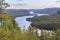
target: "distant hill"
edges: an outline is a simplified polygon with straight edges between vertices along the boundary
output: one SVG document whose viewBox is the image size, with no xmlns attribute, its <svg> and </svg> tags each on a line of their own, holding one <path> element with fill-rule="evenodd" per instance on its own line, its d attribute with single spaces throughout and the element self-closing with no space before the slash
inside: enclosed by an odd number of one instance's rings
<svg viewBox="0 0 60 40">
<path fill-rule="evenodd" d="M 33 11 L 34 13 L 45 14 L 56 14 L 59 9 L 60 12 L 60 8 L 47 8 L 43 9 L 31 9 L 28 11 Z"/>
<path fill-rule="evenodd" d="M 37 14 L 53 14 L 53 15 L 57 13 L 58 10 L 60 10 L 60 8 L 47 8 L 43 9 L 7 9 L 5 10 L 9 16 L 17 17 L 22 16 L 32 15 Z M 30 14 L 31 11 L 33 11 L 33 14 Z"/>
<path fill-rule="evenodd" d="M 27 15 L 29 15 L 29 11 L 28 10 L 20 9 L 7 9 L 5 10 L 9 16 L 17 17 Z"/>
</svg>

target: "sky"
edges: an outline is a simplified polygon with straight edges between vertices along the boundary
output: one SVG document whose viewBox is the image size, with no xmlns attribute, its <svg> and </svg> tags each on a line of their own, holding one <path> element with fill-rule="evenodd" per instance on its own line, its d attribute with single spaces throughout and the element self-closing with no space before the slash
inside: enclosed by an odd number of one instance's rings
<svg viewBox="0 0 60 40">
<path fill-rule="evenodd" d="M 59 3 L 60 0 L 5 0 L 9 5 L 10 3 L 10 7 L 7 8 L 12 9 L 32 9 L 30 8 L 35 9 L 40 9 L 41 7 L 41 9 L 45 8 L 56 7 L 60 7 L 60 1 Z"/>
</svg>

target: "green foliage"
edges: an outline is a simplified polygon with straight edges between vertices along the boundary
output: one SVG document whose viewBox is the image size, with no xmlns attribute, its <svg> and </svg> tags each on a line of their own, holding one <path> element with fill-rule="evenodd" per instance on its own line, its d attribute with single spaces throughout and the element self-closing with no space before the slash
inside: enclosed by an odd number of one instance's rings
<svg viewBox="0 0 60 40">
<path fill-rule="evenodd" d="M 57 19 L 56 20 L 56 16 L 43 16 L 39 17 L 37 16 L 30 19 L 26 19 L 30 21 L 31 19 L 32 21 L 31 27 L 32 26 L 31 28 L 30 26 L 28 30 L 25 30 L 25 26 L 22 33 L 20 29 L 17 24 L 18 23 L 16 23 L 14 18 L 9 16 L 2 10 L 4 8 L 2 7 L 0 9 L 0 24 L 1 22 L 0 31 L 0 40 L 60 40 L 60 28 L 59 28 L 57 27 L 60 25 L 57 26 L 58 23 L 59 25 L 60 24 L 60 12 L 58 10 L 57 14 L 58 13 Z M 46 31 L 47 32 L 40 31 L 42 32 L 40 36 L 38 36 L 37 32 L 37 28 L 35 27 L 41 27 L 42 29 L 46 29 L 51 28 L 52 29 L 53 27 L 54 31 L 53 29 L 54 34 L 53 32 L 51 36 L 50 33 Z M 8 5 L 3 3 L 4 2 L 4 0 L 1 2 L 0 2 L 0 6 L 3 6 L 1 4 L 2 3 L 5 5 Z M 35 32 L 32 30 L 36 30 L 36 32 Z M 4 6 L 6 7 L 8 6 Z M 57 23 L 56 23 L 56 22 L 57 22 Z"/>
<path fill-rule="evenodd" d="M 37 35 L 32 34 L 30 31 L 26 31 L 22 33 L 20 39 L 21 40 L 38 40 Z"/>
<path fill-rule="evenodd" d="M 55 31 L 55 34 L 53 34 L 53 36 L 50 36 L 50 33 L 49 32 L 42 32 L 42 35 L 41 36 L 37 36 L 36 32 L 35 33 L 32 33 L 32 30 L 36 30 L 37 28 L 36 27 L 30 27 L 27 32 L 27 30 L 23 29 L 24 30 L 23 33 L 20 31 L 20 28 L 18 26 L 13 17 L 8 16 L 6 13 L 3 13 L 2 17 L 3 18 L 2 21 L 4 21 L 2 26 L 0 27 L 0 40 L 55 40 L 57 39 L 60 40 L 60 38 L 56 38 L 59 37 L 60 34 L 59 33 L 60 31 L 56 29 L 57 31 Z M 44 23 L 44 24 L 47 24 L 51 22 L 47 22 L 47 21 L 39 23 L 38 25 L 42 23 L 42 24 Z M 45 23 L 46 22 L 46 23 Z M 51 24 L 52 25 L 52 24 Z M 25 27 L 24 27 L 25 28 Z"/>
<path fill-rule="evenodd" d="M 34 26 L 40 29 L 51 30 L 52 30 L 57 26 L 55 25 L 59 25 L 56 21 L 56 15 L 50 15 L 46 16 L 36 16 L 32 18 L 30 18 L 26 19 L 32 22 L 31 25 L 33 28 Z"/>
<path fill-rule="evenodd" d="M 3 23 L 1 24 L 3 24 L 0 28 L 0 35 L 3 35 L 1 36 L 0 36 L 1 40 L 20 40 L 20 36 L 21 32 L 20 29 L 15 21 L 15 19 L 11 17 L 10 17 L 5 13 L 2 14 L 2 19 Z"/>
</svg>

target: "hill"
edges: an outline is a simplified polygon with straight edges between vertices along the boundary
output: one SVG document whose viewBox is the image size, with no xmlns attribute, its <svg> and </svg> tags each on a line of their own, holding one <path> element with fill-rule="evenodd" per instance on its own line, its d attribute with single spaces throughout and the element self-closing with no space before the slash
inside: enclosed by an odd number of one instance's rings
<svg viewBox="0 0 60 40">
<path fill-rule="evenodd" d="M 57 13 L 58 10 L 60 10 L 60 8 L 47 8 L 43 9 L 7 9 L 5 10 L 9 16 L 17 17 L 24 16 L 34 15 L 39 14 L 53 14 L 53 15 Z M 33 13 L 34 14 L 30 14 L 31 10 Z"/>
<path fill-rule="evenodd" d="M 5 10 L 9 16 L 17 17 L 22 16 L 29 15 L 29 11 L 28 10 L 20 9 L 7 9 Z"/>
<path fill-rule="evenodd" d="M 56 14 L 59 9 L 60 11 L 60 8 L 47 8 L 43 9 L 31 9 L 28 11 L 33 11 L 34 13 L 45 14 Z"/>
</svg>

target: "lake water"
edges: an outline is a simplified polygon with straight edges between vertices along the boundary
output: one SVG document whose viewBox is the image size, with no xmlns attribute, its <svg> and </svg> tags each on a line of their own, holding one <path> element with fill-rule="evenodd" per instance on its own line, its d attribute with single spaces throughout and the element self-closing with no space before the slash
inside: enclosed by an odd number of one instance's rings
<svg viewBox="0 0 60 40">
<path fill-rule="evenodd" d="M 22 17 L 18 17 L 15 19 L 18 24 L 18 26 L 22 28 L 25 27 L 26 27 L 26 29 L 30 26 L 31 22 L 25 20 L 28 18 L 34 17 L 32 16 L 24 16 Z"/>
<path fill-rule="evenodd" d="M 22 29 L 24 27 L 27 29 L 30 25 L 32 22 L 26 21 L 27 18 L 30 18 L 34 16 L 22 16 L 24 17 L 19 17 L 15 18 L 16 22 L 17 22 L 19 27 Z M 50 15 L 48 14 L 37 14 L 37 16 Z"/>
</svg>

